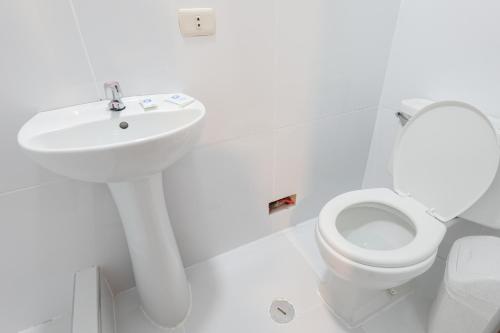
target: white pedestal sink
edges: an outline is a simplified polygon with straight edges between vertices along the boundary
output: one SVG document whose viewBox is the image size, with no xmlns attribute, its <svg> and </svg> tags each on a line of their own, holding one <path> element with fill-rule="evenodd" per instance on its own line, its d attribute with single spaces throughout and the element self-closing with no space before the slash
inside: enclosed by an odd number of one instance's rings
<svg viewBox="0 0 500 333">
<path fill-rule="evenodd" d="M 119 112 L 108 111 L 106 101 L 38 113 L 24 125 L 18 135 L 18 142 L 31 158 L 48 169 L 65 176 L 85 181 L 107 183 L 118 208 L 123 223 L 131 257 L 137 286 L 145 314 L 156 324 L 163 327 L 174 327 L 184 319 L 190 307 L 190 293 L 184 270 L 165 204 L 161 172 L 191 149 L 199 138 L 206 109 L 198 100 L 183 108 L 165 101 L 168 95 L 149 96 L 159 105 L 154 109 L 146 111 L 139 105 L 140 97 L 125 98 L 126 109 Z"/>
</svg>

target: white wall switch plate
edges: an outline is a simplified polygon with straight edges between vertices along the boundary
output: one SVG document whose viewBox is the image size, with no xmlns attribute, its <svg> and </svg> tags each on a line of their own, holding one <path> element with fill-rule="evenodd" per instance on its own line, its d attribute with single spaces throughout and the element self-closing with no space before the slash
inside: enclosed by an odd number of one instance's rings
<svg viewBox="0 0 500 333">
<path fill-rule="evenodd" d="M 185 37 L 206 36 L 214 35 L 216 30 L 216 24 L 215 13 L 214 9 L 210 8 L 190 8 L 188 9 L 179 9 L 178 12 L 179 27 L 181 32 Z"/>
</svg>

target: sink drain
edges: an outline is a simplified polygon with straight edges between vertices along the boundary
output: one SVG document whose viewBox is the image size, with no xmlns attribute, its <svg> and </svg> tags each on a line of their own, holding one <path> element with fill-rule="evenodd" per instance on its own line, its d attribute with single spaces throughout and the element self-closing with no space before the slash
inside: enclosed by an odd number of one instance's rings
<svg viewBox="0 0 500 333">
<path fill-rule="evenodd" d="M 269 312 L 272 319 L 276 322 L 282 324 L 288 323 L 293 320 L 294 316 L 295 316 L 295 312 L 294 308 L 292 304 L 285 300 L 276 300 L 272 302 Z"/>
</svg>

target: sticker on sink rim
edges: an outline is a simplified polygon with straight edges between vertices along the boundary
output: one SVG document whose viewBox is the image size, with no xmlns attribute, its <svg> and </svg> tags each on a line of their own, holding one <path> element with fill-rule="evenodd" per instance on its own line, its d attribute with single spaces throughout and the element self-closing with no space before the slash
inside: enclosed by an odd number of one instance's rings
<svg viewBox="0 0 500 333">
<path fill-rule="evenodd" d="M 184 94 L 178 93 L 178 94 L 167 95 L 166 101 L 180 106 L 185 106 L 195 101 L 196 100 L 192 97 Z"/>
</svg>

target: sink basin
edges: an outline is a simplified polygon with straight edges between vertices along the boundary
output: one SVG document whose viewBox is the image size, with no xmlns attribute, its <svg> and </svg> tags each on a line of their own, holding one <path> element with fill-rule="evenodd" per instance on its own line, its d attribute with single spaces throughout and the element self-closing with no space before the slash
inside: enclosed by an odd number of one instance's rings
<svg viewBox="0 0 500 333">
<path fill-rule="evenodd" d="M 164 101 L 167 95 L 154 95 L 153 99 L 159 103 L 158 108 L 145 112 L 139 103 L 140 97 L 124 98 L 127 108 L 120 112 L 108 111 L 107 101 L 99 102 L 39 113 L 24 125 L 18 135 L 19 145 L 39 164 L 52 171 L 68 177 L 90 182 L 117 182 L 136 178 L 163 170 L 190 150 L 199 138 L 202 123 L 205 113 L 205 108 L 198 100 L 183 108 Z"/>
<path fill-rule="evenodd" d="M 167 328 L 175 327 L 185 319 L 190 309 L 190 292 L 184 269 L 165 204 L 162 177 L 162 171 L 190 150 L 199 138 L 205 113 L 204 105 L 197 100 L 183 108 L 165 101 L 169 94 L 149 96 L 157 104 L 156 108 L 145 111 L 140 104 L 141 96 L 123 99 L 126 108 L 118 112 L 108 110 L 108 102 L 104 101 L 39 113 L 27 122 L 18 133 L 18 142 L 30 157 L 44 167 L 61 175 L 85 181 L 107 183 L 117 206 L 124 228 L 134 272 L 135 281 L 146 319 L 152 321 L 154 325 Z"/>
</svg>

